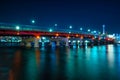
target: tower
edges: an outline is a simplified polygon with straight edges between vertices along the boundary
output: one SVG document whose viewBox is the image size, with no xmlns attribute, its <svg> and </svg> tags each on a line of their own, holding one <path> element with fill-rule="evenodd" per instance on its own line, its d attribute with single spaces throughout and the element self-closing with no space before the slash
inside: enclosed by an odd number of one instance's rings
<svg viewBox="0 0 120 80">
<path fill-rule="evenodd" d="M 105 25 L 104 24 L 102 25 L 103 29 L 103 34 L 105 34 Z"/>
</svg>

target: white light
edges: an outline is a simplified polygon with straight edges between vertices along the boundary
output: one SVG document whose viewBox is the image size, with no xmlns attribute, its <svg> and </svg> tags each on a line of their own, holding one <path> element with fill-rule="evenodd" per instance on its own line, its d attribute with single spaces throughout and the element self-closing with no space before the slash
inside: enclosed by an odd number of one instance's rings
<svg viewBox="0 0 120 80">
<path fill-rule="evenodd" d="M 70 40 L 67 42 L 72 42 Z"/>
<path fill-rule="evenodd" d="M 77 41 L 73 40 L 73 44 L 74 43 Z"/>
<path fill-rule="evenodd" d="M 96 33 L 96 31 L 93 32 Z"/>
<path fill-rule="evenodd" d="M 32 20 L 33 25 L 35 22 L 35 20 Z"/>
<path fill-rule="evenodd" d="M 52 32 L 54 30 L 50 29 L 49 28 L 49 32 Z"/>
<path fill-rule="evenodd" d="M 80 28 L 81 32 L 83 29 L 84 28 Z"/>
<path fill-rule="evenodd" d="M 72 26 L 69 26 L 70 29 L 72 29 Z"/>
<path fill-rule="evenodd" d="M 55 26 L 58 26 L 56 23 Z"/>
<path fill-rule="evenodd" d="M 90 41 L 86 40 L 85 39 L 85 43 L 88 43 Z"/>
<path fill-rule="evenodd" d="M 69 33 L 71 33 L 70 31 Z"/>
<path fill-rule="evenodd" d="M 80 41 L 81 40 L 76 41 L 79 43 Z"/>
<path fill-rule="evenodd" d="M 90 29 L 88 29 L 88 32 L 90 32 Z"/>
<path fill-rule="evenodd" d="M 111 38 L 115 38 L 115 36 L 113 35 L 107 35 L 107 37 Z"/>
<path fill-rule="evenodd" d="M 19 30 L 21 28 L 18 26 L 16 26 L 16 30 Z"/>
<path fill-rule="evenodd" d="M 42 37 L 43 40 L 47 38 L 43 37 Z"/>
</svg>

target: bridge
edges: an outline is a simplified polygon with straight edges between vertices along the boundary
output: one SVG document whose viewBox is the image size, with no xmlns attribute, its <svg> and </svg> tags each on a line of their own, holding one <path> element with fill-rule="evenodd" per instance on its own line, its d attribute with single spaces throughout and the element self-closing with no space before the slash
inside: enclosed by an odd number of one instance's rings
<svg viewBox="0 0 120 80">
<path fill-rule="evenodd" d="M 79 46 L 90 45 L 98 45 L 102 44 L 113 43 L 115 39 L 107 37 L 106 35 L 102 35 L 96 32 L 89 32 L 91 31 L 86 32 L 78 30 L 66 29 L 62 29 L 54 28 L 56 29 L 46 27 L 26 25 L 21 25 L 17 26 L 19 25 L 10 24 L 0 23 L 0 45 L 4 46 L 6 42 L 7 46 L 9 42 L 11 44 L 17 43 L 18 44 L 19 42 L 19 46 L 23 46 L 30 47 L 32 46 L 37 47 L 48 45 L 53 46 L 58 46 L 62 45 L 66 46 L 75 45 Z"/>
</svg>

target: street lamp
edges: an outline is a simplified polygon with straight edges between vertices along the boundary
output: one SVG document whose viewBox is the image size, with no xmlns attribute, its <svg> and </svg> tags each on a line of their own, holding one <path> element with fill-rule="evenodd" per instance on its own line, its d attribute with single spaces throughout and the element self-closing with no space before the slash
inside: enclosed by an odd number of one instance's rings
<svg viewBox="0 0 120 80">
<path fill-rule="evenodd" d="M 58 26 L 58 24 L 53 25 L 56 26 Z"/>
<path fill-rule="evenodd" d="M 71 33 L 70 31 L 69 34 Z"/>
<path fill-rule="evenodd" d="M 72 26 L 69 26 L 70 29 L 72 29 Z"/>
<path fill-rule="evenodd" d="M 32 20 L 33 25 L 35 22 L 35 20 Z"/>
<path fill-rule="evenodd" d="M 19 30 L 21 28 L 18 26 L 16 26 L 16 30 Z"/>
<path fill-rule="evenodd" d="M 94 31 L 95 34 L 97 31 Z"/>
<path fill-rule="evenodd" d="M 50 29 L 49 28 L 49 32 L 52 32 L 54 30 Z"/>
<path fill-rule="evenodd" d="M 89 32 L 92 30 L 88 29 L 88 33 Z"/>
<path fill-rule="evenodd" d="M 80 28 L 81 32 L 83 29 L 84 28 Z"/>
</svg>

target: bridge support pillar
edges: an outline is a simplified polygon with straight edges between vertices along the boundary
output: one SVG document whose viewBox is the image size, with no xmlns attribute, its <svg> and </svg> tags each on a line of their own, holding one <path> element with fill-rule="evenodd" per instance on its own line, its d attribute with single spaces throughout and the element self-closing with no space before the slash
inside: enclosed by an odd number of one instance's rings
<svg viewBox="0 0 120 80">
<path fill-rule="evenodd" d="M 34 43 L 34 47 L 39 47 L 39 39 L 37 38 L 35 38 Z"/>
<path fill-rule="evenodd" d="M 56 43 L 56 46 L 60 46 L 60 42 L 58 40 Z"/>
<path fill-rule="evenodd" d="M 26 47 L 31 47 L 31 45 L 32 47 L 31 42 L 26 42 Z"/>
<path fill-rule="evenodd" d="M 65 46 L 68 47 L 69 45 L 69 43 L 68 38 L 65 38 Z"/>
</svg>

